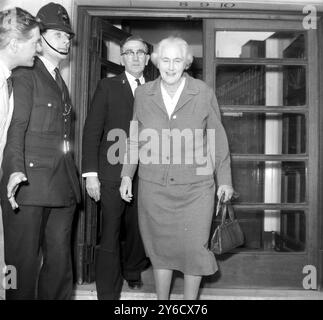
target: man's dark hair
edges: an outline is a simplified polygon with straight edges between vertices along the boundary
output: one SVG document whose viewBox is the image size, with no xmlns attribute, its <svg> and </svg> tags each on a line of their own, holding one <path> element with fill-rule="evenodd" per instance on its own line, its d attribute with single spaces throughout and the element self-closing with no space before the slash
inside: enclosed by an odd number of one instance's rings
<svg viewBox="0 0 323 320">
<path fill-rule="evenodd" d="M 30 33 L 30 31 L 39 25 L 39 20 L 32 15 L 28 12 L 18 7 L 17 7 L 3 11 L 0 11 L 0 49 L 2 49 L 9 43 L 11 39 L 15 38 L 19 40 L 24 40 L 22 39 L 29 40 L 32 36 Z"/>
<path fill-rule="evenodd" d="M 120 46 L 120 52 L 123 53 L 123 50 L 126 43 L 130 41 L 138 41 L 142 43 L 145 47 L 145 49 L 146 53 L 150 53 L 147 51 L 149 51 L 147 43 L 139 36 L 132 35 L 125 39 L 121 41 Z"/>
</svg>

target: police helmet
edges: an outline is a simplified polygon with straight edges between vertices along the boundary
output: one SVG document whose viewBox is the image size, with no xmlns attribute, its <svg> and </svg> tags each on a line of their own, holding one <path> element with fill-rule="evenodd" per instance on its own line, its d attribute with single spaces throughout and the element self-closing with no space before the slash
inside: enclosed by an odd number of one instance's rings
<svg viewBox="0 0 323 320">
<path fill-rule="evenodd" d="M 51 29 L 63 31 L 69 34 L 72 39 L 75 35 L 72 30 L 69 17 L 67 12 L 65 8 L 59 4 L 51 2 L 44 6 L 38 11 L 37 16 L 40 20 L 40 28 L 42 33 L 48 29 Z"/>
</svg>

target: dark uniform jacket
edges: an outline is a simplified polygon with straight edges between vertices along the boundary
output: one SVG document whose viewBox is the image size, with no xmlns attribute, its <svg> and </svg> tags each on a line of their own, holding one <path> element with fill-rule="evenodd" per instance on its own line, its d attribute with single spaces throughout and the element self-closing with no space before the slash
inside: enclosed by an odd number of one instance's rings
<svg viewBox="0 0 323 320">
<path fill-rule="evenodd" d="M 80 201 L 80 190 L 76 167 L 70 152 L 63 153 L 64 139 L 70 142 L 71 134 L 72 109 L 68 114 L 64 116 L 64 103 L 62 93 L 54 79 L 39 58 L 35 58 L 34 68 L 19 68 L 13 73 L 14 93 L 14 111 L 10 127 L 8 132 L 7 143 L 4 153 L 3 168 L 4 176 L 1 182 L 1 196 L 6 198 L 6 187 L 10 174 L 14 172 L 23 172 L 27 177 L 28 181 L 20 186 L 16 194 L 17 204 L 24 205 L 58 207 L 67 206 Z M 68 97 L 67 105 L 71 105 Z"/>
<path fill-rule="evenodd" d="M 133 113 L 133 102 L 134 100 L 130 85 L 124 72 L 116 77 L 103 79 L 99 82 L 92 100 L 91 108 L 89 112 L 84 126 L 83 139 L 82 173 L 93 172 L 97 172 L 100 180 L 115 181 L 121 181 L 120 176 L 122 165 L 118 159 L 122 161 L 125 152 L 126 140 L 129 130 L 130 123 Z M 114 134 L 121 134 L 120 139 L 115 137 Z"/>
</svg>

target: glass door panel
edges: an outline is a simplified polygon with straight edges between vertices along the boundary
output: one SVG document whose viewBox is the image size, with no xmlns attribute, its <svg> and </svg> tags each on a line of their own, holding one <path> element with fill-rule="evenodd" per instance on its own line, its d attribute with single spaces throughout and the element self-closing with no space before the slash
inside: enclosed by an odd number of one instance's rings
<svg viewBox="0 0 323 320">
<path fill-rule="evenodd" d="M 216 57 L 219 58 L 306 58 L 305 43 L 305 35 L 301 32 L 292 32 L 280 31 L 276 32 L 238 31 L 218 31 L 216 34 Z"/>
<path fill-rule="evenodd" d="M 223 112 L 222 121 L 227 134 L 231 153 L 238 154 L 265 154 L 266 148 L 266 142 L 270 139 L 275 139 L 279 149 L 279 153 L 284 154 L 306 154 L 307 131 L 305 114 L 290 113 L 274 114 L 270 113 L 244 112 Z M 276 128 L 272 126 L 269 131 L 268 122 L 277 123 Z M 272 149 L 268 149 L 266 154 L 278 154 Z"/>
<path fill-rule="evenodd" d="M 243 64 L 221 65 L 216 68 L 216 92 L 218 100 L 221 105 L 239 105 L 284 106 L 302 106 L 306 104 L 306 70 L 305 66 L 289 65 L 247 65 Z"/>
<path fill-rule="evenodd" d="M 271 161 L 240 161 L 232 160 L 232 168 L 233 182 L 235 189 L 239 194 L 239 198 L 235 200 L 235 203 L 306 203 L 306 167 L 305 162 Z"/>
</svg>

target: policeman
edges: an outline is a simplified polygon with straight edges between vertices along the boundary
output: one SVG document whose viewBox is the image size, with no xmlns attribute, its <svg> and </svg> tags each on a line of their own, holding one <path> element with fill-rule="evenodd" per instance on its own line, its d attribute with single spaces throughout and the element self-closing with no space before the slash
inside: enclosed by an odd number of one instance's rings
<svg viewBox="0 0 323 320">
<path fill-rule="evenodd" d="M 41 54 L 37 57 L 33 68 L 19 68 L 13 73 L 15 110 L 8 133 L 7 145 L 5 149 L 3 166 L 4 174 L 0 191 L 6 194 L 8 200 L 2 200 L 3 211 L 5 258 L 7 265 L 14 265 L 17 270 L 17 289 L 6 289 L 6 299 L 70 299 L 72 292 L 71 236 L 72 223 L 76 205 L 80 200 L 80 192 L 77 171 L 70 150 L 70 141 L 73 110 L 67 87 L 59 72 L 59 65 L 68 55 L 72 39 L 74 35 L 67 12 L 60 4 L 50 3 L 40 9 L 37 16 L 41 21 Z"/>
</svg>

